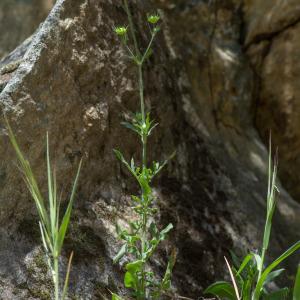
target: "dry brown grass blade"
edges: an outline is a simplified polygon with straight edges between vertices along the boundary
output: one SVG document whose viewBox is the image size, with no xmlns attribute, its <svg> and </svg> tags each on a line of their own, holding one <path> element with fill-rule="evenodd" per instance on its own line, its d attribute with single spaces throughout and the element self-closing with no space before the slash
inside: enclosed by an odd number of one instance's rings
<svg viewBox="0 0 300 300">
<path fill-rule="evenodd" d="M 238 289 L 233 273 L 229 263 L 226 257 L 224 256 L 225 261 L 227 266 L 230 273 L 231 278 L 234 288 L 237 298 L 239 300 L 241 299 L 239 293 Z"/>
</svg>

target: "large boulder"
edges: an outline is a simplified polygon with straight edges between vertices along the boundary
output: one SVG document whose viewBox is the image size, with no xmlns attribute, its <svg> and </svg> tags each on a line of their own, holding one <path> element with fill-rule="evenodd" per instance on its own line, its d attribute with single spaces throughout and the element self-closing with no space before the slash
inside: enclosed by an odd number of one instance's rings
<svg viewBox="0 0 300 300">
<path fill-rule="evenodd" d="M 285 187 L 297 201 L 300 201 L 300 189 L 299 184 L 300 176 L 299 169 L 300 165 L 299 152 L 300 149 L 299 144 L 300 137 L 299 122 L 300 107 L 298 103 L 299 93 L 300 72 L 298 48 L 300 41 L 299 37 L 300 27 L 299 23 L 300 17 L 300 6 L 299 1 L 264 1 L 262 5 L 259 1 L 251 1 L 245 6 L 246 26 L 246 42 L 247 53 L 250 59 L 252 66 L 256 73 L 257 83 L 256 93 L 254 101 L 256 104 L 255 121 L 259 131 L 266 143 L 271 130 L 273 138 L 273 145 L 279 148 L 279 159 L 280 163 L 279 174 Z M 263 6 L 263 10 L 259 9 Z"/>
<path fill-rule="evenodd" d="M 268 154 L 253 125 L 253 100 L 256 80 L 242 47 L 240 36 L 243 28 L 243 16 L 239 1 L 229 0 L 219 2 L 191 1 L 132 1 L 132 7 L 142 46 L 146 46 L 147 36 L 143 25 L 147 11 L 159 8 L 163 18 L 162 32 L 154 47 L 155 53 L 145 71 L 147 106 L 160 125 L 151 139 L 151 159 L 163 159 L 176 149 L 177 155 L 154 184 L 160 210 L 157 218 L 161 227 L 171 221 L 175 228 L 168 241 L 162 247 L 151 263 L 156 271 L 161 272 L 166 263 L 166 256 L 172 247 L 178 248 L 178 260 L 174 271 L 173 286 L 179 295 L 198 298 L 206 286 L 216 279 L 222 279 L 225 271 L 224 258 L 232 248 L 240 252 L 260 246 L 264 224 L 267 175 L 266 163 Z M 64 187 L 65 199 L 80 158 L 84 160 L 72 222 L 65 248 L 65 257 L 74 249 L 75 255 L 71 278 L 71 295 L 77 299 L 100 299 L 109 295 L 108 289 L 122 292 L 122 266 L 112 265 L 112 258 L 120 245 L 116 239 L 114 224 L 132 218 L 129 195 L 138 190 L 134 182 L 114 157 L 112 148 L 120 148 L 127 159 L 134 155 L 138 160 L 139 144 L 135 137 L 119 124 L 125 116 L 138 109 L 138 101 L 135 69 L 128 62 L 119 43 L 112 30 L 115 25 L 126 24 L 126 17 L 121 7 L 121 1 L 93 0 L 59 0 L 35 35 L 6 58 L 1 70 L 2 90 L 0 97 L 1 107 L 8 117 L 23 150 L 27 155 L 40 182 L 45 188 L 45 133 L 50 133 L 50 145 L 57 170 L 60 185 Z M 3 124 L 1 131 L 0 150 L 1 160 L 0 211 L 1 232 L 0 255 L 0 281 L 3 288 L 2 299 L 49 299 L 51 281 L 47 275 L 40 242 L 35 208 L 15 164 L 15 156 L 7 138 L 7 133 Z M 271 255 L 276 255 L 299 238 L 299 206 L 282 188 L 274 228 Z"/>
</svg>

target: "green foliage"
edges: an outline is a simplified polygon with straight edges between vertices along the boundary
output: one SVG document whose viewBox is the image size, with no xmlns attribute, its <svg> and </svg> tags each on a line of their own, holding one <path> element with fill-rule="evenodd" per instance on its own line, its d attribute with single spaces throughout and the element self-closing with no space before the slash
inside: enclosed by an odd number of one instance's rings
<svg viewBox="0 0 300 300">
<path fill-rule="evenodd" d="M 297 300 L 300 299 L 300 265 L 298 265 L 297 273 L 296 277 L 295 282 L 293 293 L 293 300 Z"/>
<path fill-rule="evenodd" d="M 269 244 L 273 216 L 276 204 L 276 193 L 278 190 L 276 186 L 277 166 L 277 153 L 272 164 L 271 151 L 271 141 L 270 143 L 270 151 L 268 167 L 268 175 L 267 212 L 261 254 L 251 252 L 246 255 L 240 263 L 233 254 L 233 260 L 236 264 L 232 269 L 232 284 L 227 282 L 217 282 L 209 286 L 205 291 L 206 294 L 212 294 L 223 299 L 235 300 L 239 298 L 237 295 L 241 295 L 240 299 L 245 300 L 278 300 L 276 299 L 285 300 L 290 299 L 290 288 L 284 288 L 271 292 L 268 291 L 266 285 L 274 280 L 283 273 L 284 269 L 276 269 L 278 265 L 300 248 L 300 241 L 297 242 L 270 264 L 266 268 L 265 263 L 265 257 Z M 294 300 L 299 299 L 300 287 L 300 272 L 298 268 L 298 272 L 294 289 Z M 236 288 L 239 290 L 235 290 L 234 283 L 236 283 Z"/>
<path fill-rule="evenodd" d="M 153 52 L 152 47 L 153 42 L 156 35 L 159 31 L 157 24 L 161 18 L 156 14 L 148 15 L 147 20 L 150 25 L 150 31 L 151 37 L 147 47 L 142 53 L 138 46 L 131 14 L 126 0 L 124 0 L 124 8 L 128 17 L 128 27 L 124 26 L 118 27 L 114 30 L 119 37 L 133 63 L 137 66 L 140 102 L 140 112 L 133 114 L 131 120 L 121 123 L 127 128 L 131 130 L 139 137 L 142 147 L 142 160 L 141 164 L 137 164 L 133 158 L 128 162 L 119 150 L 114 150 L 115 155 L 134 177 L 139 185 L 141 191 L 140 195 L 132 195 L 133 209 L 138 216 L 137 220 L 131 221 L 126 229 L 120 228 L 117 224 L 117 232 L 119 237 L 124 243 L 114 259 L 115 264 L 125 255 L 129 255 L 134 259 L 125 265 L 126 271 L 124 278 L 124 286 L 132 290 L 132 296 L 136 299 L 140 300 L 145 299 L 160 299 L 161 295 L 170 288 L 171 278 L 172 271 L 175 263 L 176 256 L 175 251 L 171 254 L 164 277 L 159 281 L 156 275 L 147 268 L 149 260 L 161 242 L 165 240 L 169 231 L 173 228 L 172 224 L 167 225 L 164 229 L 159 230 L 154 220 L 154 217 L 157 210 L 155 206 L 155 199 L 152 192 L 151 183 L 153 179 L 164 167 L 168 160 L 161 163 L 157 162 L 147 163 L 147 142 L 152 132 L 158 124 L 151 120 L 150 114 L 146 112 L 144 101 L 143 65 Z M 112 299 L 121 299 L 118 295 L 112 294 Z M 133 43 L 133 49 L 129 46 L 130 39 Z M 131 38 L 128 35 L 130 31 Z M 173 154 L 169 159 L 173 158 Z"/>
<path fill-rule="evenodd" d="M 48 204 L 44 199 L 29 163 L 23 155 L 11 128 L 7 121 L 7 125 L 10 141 L 15 151 L 20 165 L 20 168 L 23 173 L 25 182 L 35 203 L 39 217 L 39 224 L 42 241 L 47 258 L 48 266 L 51 272 L 54 286 L 54 294 L 55 300 L 59 299 L 63 300 L 67 298 L 69 276 L 73 254 L 72 252 L 70 256 L 65 279 L 63 287 L 60 286 L 59 265 L 59 261 L 64 241 L 70 220 L 73 204 L 81 166 L 81 162 L 80 162 L 66 210 L 61 221 L 60 220 L 60 199 L 58 199 L 57 187 L 55 170 L 51 166 L 49 148 L 49 139 L 47 133 L 46 144 L 46 148 L 47 152 L 46 156 L 48 185 Z"/>
</svg>

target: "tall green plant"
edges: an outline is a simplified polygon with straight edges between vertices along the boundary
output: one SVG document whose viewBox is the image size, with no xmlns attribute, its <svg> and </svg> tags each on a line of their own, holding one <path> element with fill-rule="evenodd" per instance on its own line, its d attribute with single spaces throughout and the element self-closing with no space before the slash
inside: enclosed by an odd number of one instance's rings
<svg viewBox="0 0 300 300">
<path fill-rule="evenodd" d="M 300 240 L 296 243 L 275 260 L 267 266 L 265 266 L 265 259 L 269 244 L 273 217 L 276 205 L 276 193 L 278 190 L 276 186 L 277 168 L 277 153 L 274 160 L 272 163 L 271 148 L 271 140 L 270 138 L 268 170 L 268 182 L 267 203 L 266 218 L 261 252 L 257 253 L 251 252 L 246 255 L 240 263 L 236 263 L 231 272 L 232 283 L 223 281 L 217 282 L 209 286 L 205 291 L 206 294 L 212 294 L 222 299 L 237 300 L 286 300 L 290 299 L 291 290 L 287 288 L 283 288 L 276 291 L 269 292 L 265 286 L 279 276 L 285 269 L 277 269 L 278 265 L 300 248 Z M 294 289 L 294 300 L 298 299 L 300 287 L 300 270 L 298 274 Z M 238 259 L 234 258 L 235 262 Z"/>
<path fill-rule="evenodd" d="M 55 171 L 51 168 L 49 148 L 49 139 L 47 133 L 46 144 L 46 148 L 47 152 L 46 156 L 47 166 L 48 190 L 48 204 L 45 200 L 41 192 L 30 165 L 22 153 L 11 128 L 7 121 L 7 125 L 10 141 L 16 153 L 19 162 L 20 168 L 23 173 L 25 182 L 35 203 L 39 217 L 39 226 L 43 245 L 47 259 L 48 266 L 51 272 L 54 288 L 54 300 L 64 300 L 67 296 L 70 269 L 73 255 L 73 251 L 70 256 L 63 287 L 60 282 L 59 262 L 64 241 L 70 220 L 73 203 L 82 162 L 81 160 L 80 162 L 66 210 L 63 216 L 62 220 L 60 220 L 60 199 L 58 199 L 57 186 Z"/>
<path fill-rule="evenodd" d="M 148 45 L 144 51 L 141 51 L 138 45 L 136 34 L 131 12 L 126 0 L 123 3 L 128 19 L 128 27 L 119 27 L 115 28 L 115 32 L 119 37 L 131 60 L 136 66 L 138 81 L 140 104 L 140 111 L 132 116 L 130 122 L 123 122 L 123 125 L 134 132 L 139 137 L 141 144 L 141 152 L 142 162 L 139 166 L 132 157 L 130 163 L 126 161 L 122 154 L 119 150 L 114 150 L 117 157 L 135 178 L 140 187 L 141 191 L 140 195 L 136 195 L 132 196 L 132 200 L 135 206 L 132 208 L 139 218 L 135 221 L 129 222 L 129 229 L 122 229 L 117 225 L 117 231 L 119 238 L 125 242 L 114 259 L 115 264 L 126 254 L 130 254 L 134 259 L 130 262 L 126 264 L 126 271 L 124 279 L 125 286 L 133 291 L 132 296 L 136 299 L 140 300 L 147 299 L 159 299 L 162 293 L 170 288 L 171 273 L 175 263 L 175 252 L 171 256 L 164 277 L 160 280 L 157 279 L 154 273 L 147 268 L 147 264 L 161 241 L 165 240 L 168 232 L 173 228 L 172 223 L 159 232 L 154 217 L 156 210 L 151 185 L 152 180 L 162 169 L 168 161 L 160 162 L 147 163 L 147 147 L 148 139 L 154 129 L 157 125 L 150 117 L 150 113 L 146 111 L 144 99 L 144 92 L 143 69 L 145 63 L 153 53 L 152 46 L 156 36 L 160 29 L 158 25 L 160 18 L 158 14 L 148 15 L 147 19 L 150 30 L 150 37 Z M 119 299 L 121 298 L 113 293 L 113 299 Z"/>
</svg>

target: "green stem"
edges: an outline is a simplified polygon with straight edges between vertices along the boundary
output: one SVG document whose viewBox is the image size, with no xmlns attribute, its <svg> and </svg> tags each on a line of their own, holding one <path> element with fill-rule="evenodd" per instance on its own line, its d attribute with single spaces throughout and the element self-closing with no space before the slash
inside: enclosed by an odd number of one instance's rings
<svg viewBox="0 0 300 300">
<path fill-rule="evenodd" d="M 143 66 L 143 64 L 149 52 L 155 36 L 155 33 L 152 34 L 151 40 L 145 52 L 142 57 L 140 50 L 139 50 L 135 32 L 134 23 L 133 25 L 132 16 L 128 4 L 127 0 L 124 0 L 124 5 L 128 18 L 129 25 L 134 45 L 135 50 L 135 54 L 134 60 L 137 65 L 138 69 L 138 82 L 139 88 L 140 106 L 142 121 L 143 130 L 143 134 L 141 138 L 142 146 L 142 170 L 144 171 L 147 167 L 147 142 L 146 121 L 145 105 L 144 96 Z M 148 197 L 142 187 L 143 212 L 142 213 L 141 242 L 141 246 L 140 259 L 143 260 L 144 253 L 146 252 L 147 235 L 148 231 L 147 224 L 148 223 L 147 216 L 147 209 L 148 204 L 147 197 Z M 142 264 L 141 271 L 141 281 L 138 288 L 139 289 L 137 299 L 140 300 L 145 300 L 147 295 L 146 286 L 146 280 L 145 263 Z M 131 53 L 131 51 L 128 52 Z"/>
<path fill-rule="evenodd" d="M 259 281 L 261 277 L 263 269 L 265 257 L 266 251 L 267 249 L 263 247 L 261 257 L 261 263 L 258 276 L 258 280 L 256 281 Z"/>
<path fill-rule="evenodd" d="M 142 223 L 141 242 L 141 258 L 139 259 L 143 260 L 144 259 L 143 255 L 146 251 L 147 231 L 147 216 L 146 207 L 144 207 L 144 210 L 142 216 Z M 146 299 L 146 289 L 145 282 L 146 284 L 145 271 L 145 264 L 143 264 L 141 268 L 141 283 L 140 290 L 141 294 L 140 296 L 142 300 Z M 143 202 L 145 206 L 145 198 L 143 194 Z"/>
<path fill-rule="evenodd" d="M 127 0 L 124 0 L 124 5 L 126 13 L 128 17 L 129 25 L 132 37 L 134 43 L 135 51 L 137 56 L 140 56 L 140 52 L 138 46 L 137 39 L 136 37 L 134 24 L 133 24 L 131 12 L 129 8 Z"/>
<path fill-rule="evenodd" d="M 146 118 L 145 113 L 144 91 L 143 74 L 143 67 L 142 63 L 138 65 L 139 83 L 139 88 L 140 102 L 140 106 L 142 118 L 142 126 L 146 126 L 145 119 Z M 142 158 L 143 168 L 146 168 L 147 166 L 147 135 L 148 134 L 144 133 L 141 140 L 142 142 Z"/>
<path fill-rule="evenodd" d="M 142 117 L 142 121 L 144 125 L 145 122 L 145 112 L 144 95 L 144 91 L 143 74 L 143 66 L 141 62 L 138 66 L 138 70 L 139 84 L 139 88 L 140 102 L 140 106 Z"/>
<path fill-rule="evenodd" d="M 271 226 L 272 222 L 272 218 L 270 218 L 270 214 L 269 209 L 268 209 L 265 223 L 263 239 L 263 243 L 261 255 L 261 263 L 259 267 L 258 281 L 260 280 L 263 270 L 265 258 L 266 253 L 268 248 L 270 236 Z"/>
<path fill-rule="evenodd" d="M 151 38 L 151 39 L 145 52 L 144 53 L 144 54 L 141 60 L 141 64 L 143 64 L 145 60 L 148 55 L 148 53 L 150 50 L 153 42 L 156 35 L 156 32 L 153 32 Z"/>
<path fill-rule="evenodd" d="M 53 277 L 55 293 L 55 300 L 59 300 L 59 266 L 58 257 L 54 257 L 53 260 Z"/>
</svg>

